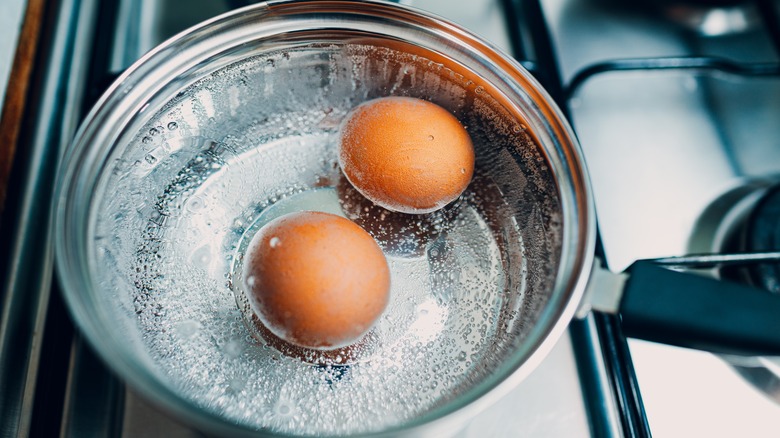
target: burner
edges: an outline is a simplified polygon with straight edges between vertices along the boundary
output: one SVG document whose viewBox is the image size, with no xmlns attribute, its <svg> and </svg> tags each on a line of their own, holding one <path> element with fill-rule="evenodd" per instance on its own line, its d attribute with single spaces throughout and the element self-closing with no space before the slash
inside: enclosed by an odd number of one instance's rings
<svg viewBox="0 0 780 438">
<path fill-rule="evenodd" d="M 772 188 L 779 184 L 777 180 L 744 180 L 736 181 L 734 185 L 712 201 L 703 211 L 694 225 L 692 233 L 688 241 L 687 250 L 689 254 L 722 253 L 736 253 L 745 251 L 742 244 L 744 231 L 751 216 L 756 207 Z M 717 276 L 727 277 L 737 281 L 743 282 L 748 281 L 739 277 L 738 273 L 734 269 L 724 270 L 720 272 L 712 272 Z"/>
<path fill-rule="evenodd" d="M 693 233 L 688 243 L 689 253 L 735 253 L 777 251 L 780 247 L 780 183 L 776 179 L 740 180 L 733 188 L 727 191 L 710 203 L 696 222 Z M 744 379 L 777 403 L 780 403 L 780 362 L 777 358 L 761 357 L 725 356 L 720 356 Z M 763 288 L 780 294 L 780 263 L 765 263 L 721 268 L 710 272 L 714 276 Z"/>
<path fill-rule="evenodd" d="M 741 250 L 747 252 L 763 252 L 780 250 L 780 183 L 770 189 L 765 193 L 743 225 L 742 229 Z M 780 263 L 751 264 L 743 268 L 744 272 L 743 277 L 751 284 L 774 293 L 780 293 Z"/>
</svg>

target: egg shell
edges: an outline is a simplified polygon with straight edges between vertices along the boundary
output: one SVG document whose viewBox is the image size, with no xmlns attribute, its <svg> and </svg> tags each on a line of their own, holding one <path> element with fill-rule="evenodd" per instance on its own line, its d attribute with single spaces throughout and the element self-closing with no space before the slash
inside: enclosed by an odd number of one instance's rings
<svg viewBox="0 0 780 438">
<path fill-rule="evenodd" d="M 385 97 L 363 103 L 350 112 L 341 127 L 339 145 L 339 162 L 342 170 L 352 185 L 362 194 L 373 202 L 392 211 L 417 214 L 435 211 L 456 199 L 466 189 L 473 175 L 475 158 L 473 144 L 467 132 L 457 119 L 445 109 L 425 100 L 406 97 Z"/>
<path fill-rule="evenodd" d="M 306 348 L 323 349 L 336 349 L 353 344 L 366 334 L 381 315 L 389 302 L 390 272 L 384 254 L 370 235 L 356 224 L 345 218 L 328 213 L 305 211 L 284 215 L 263 226 L 253 238 L 246 255 L 244 269 L 244 285 L 250 305 L 260 320 L 273 334 L 286 341 Z"/>
</svg>

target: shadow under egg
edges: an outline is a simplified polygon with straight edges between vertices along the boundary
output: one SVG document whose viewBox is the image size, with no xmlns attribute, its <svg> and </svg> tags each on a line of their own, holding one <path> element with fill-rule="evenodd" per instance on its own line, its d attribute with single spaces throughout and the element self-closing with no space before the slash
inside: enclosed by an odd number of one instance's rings
<svg viewBox="0 0 780 438">
<path fill-rule="evenodd" d="M 340 206 L 346 217 L 360 226 L 372 236 L 386 255 L 403 258 L 412 258 L 425 257 L 428 245 L 439 236 L 448 220 L 448 208 L 426 214 L 410 214 L 395 212 L 384 208 L 372 202 L 355 189 L 345 176 L 341 174 L 336 184 L 336 189 Z"/>
<path fill-rule="evenodd" d="M 272 333 L 260 320 L 254 313 L 245 314 L 245 322 L 251 325 L 250 330 L 254 338 L 262 344 L 270 346 L 285 356 L 298 359 L 305 363 L 317 366 L 346 366 L 366 361 L 379 343 L 378 337 L 374 329 L 370 331 L 354 344 L 345 347 L 329 350 L 312 349 L 296 345 L 286 341 Z"/>
</svg>

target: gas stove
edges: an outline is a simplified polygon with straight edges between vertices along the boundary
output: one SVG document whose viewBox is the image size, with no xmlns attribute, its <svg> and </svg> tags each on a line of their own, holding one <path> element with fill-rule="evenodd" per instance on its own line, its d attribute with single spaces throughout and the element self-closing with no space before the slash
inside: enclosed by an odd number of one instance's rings
<svg viewBox="0 0 780 438">
<path fill-rule="evenodd" d="M 604 251 L 610 268 L 619 271 L 638 259 L 702 253 L 731 253 L 778 250 L 777 240 L 771 241 L 771 233 L 777 233 L 777 210 L 768 205 L 758 212 L 756 205 L 769 188 L 777 185 L 780 172 L 779 124 L 774 121 L 780 109 L 780 79 L 778 75 L 777 2 L 732 2 L 728 5 L 712 6 L 658 2 L 654 5 L 618 6 L 605 1 L 545 1 L 565 83 L 580 85 L 567 91 L 571 114 L 591 172 Z M 657 436 L 775 436 L 780 424 L 780 407 L 770 397 L 777 391 L 774 373 L 755 360 L 730 361 L 705 353 L 631 340 L 629 344 L 650 427 Z M 753 243 L 735 244 L 739 234 L 752 234 Z M 776 265 L 755 265 L 747 271 L 776 269 Z M 736 276 L 732 273 L 706 272 L 710 275 Z"/>
<path fill-rule="evenodd" d="M 621 271 L 636 260 L 689 254 L 779 250 L 777 234 L 770 239 L 778 207 L 767 200 L 780 182 L 780 125 L 775 120 L 780 111 L 780 11 L 771 1 L 702 3 L 640 2 L 630 6 L 610 0 L 482 0 L 455 2 L 444 0 L 409 0 L 402 2 L 442 16 L 468 28 L 522 61 L 568 114 L 580 140 L 591 175 L 598 213 L 601 256 L 612 271 Z M 74 331 L 52 277 L 49 208 L 53 170 L 83 114 L 117 74 L 158 43 L 189 26 L 245 3 L 240 1 L 61 0 L 47 5 L 45 24 L 24 120 L 29 132 L 21 135 L 2 224 L 3 302 L 0 373 L 0 434 L 4 436 L 202 436 L 138 397 L 106 369 Z M 618 318 L 596 313 L 574 323 L 543 364 L 511 393 L 473 420 L 458 437 L 496 436 L 775 436 L 780 427 L 780 387 L 771 360 L 725 358 L 705 353 L 624 338 Z M 702 272 L 774 287 L 759 271 L 776 270 L 776 264 Z M 751 229 L 757 220 L 769 227 L 770 238 Z"/>
</svg>

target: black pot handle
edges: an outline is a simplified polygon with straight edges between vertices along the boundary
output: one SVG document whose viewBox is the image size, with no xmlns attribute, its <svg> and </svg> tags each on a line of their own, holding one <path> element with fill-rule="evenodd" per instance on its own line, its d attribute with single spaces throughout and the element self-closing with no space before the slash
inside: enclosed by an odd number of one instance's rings
<svg viewBox="0 0 780 438">
<path fill-rule="evenodd" d="M 746 355 L 780 355 L 780 297 L 767 291 L 735 283 L 694 274 L 674 271 L 656 265 L 650 261 L 639 261 L 630 266 L 618 307 L 622 320 L 622 325 L 627 336 L 674 345 L 699 349 L 719 353 Z"/>
</svg>

